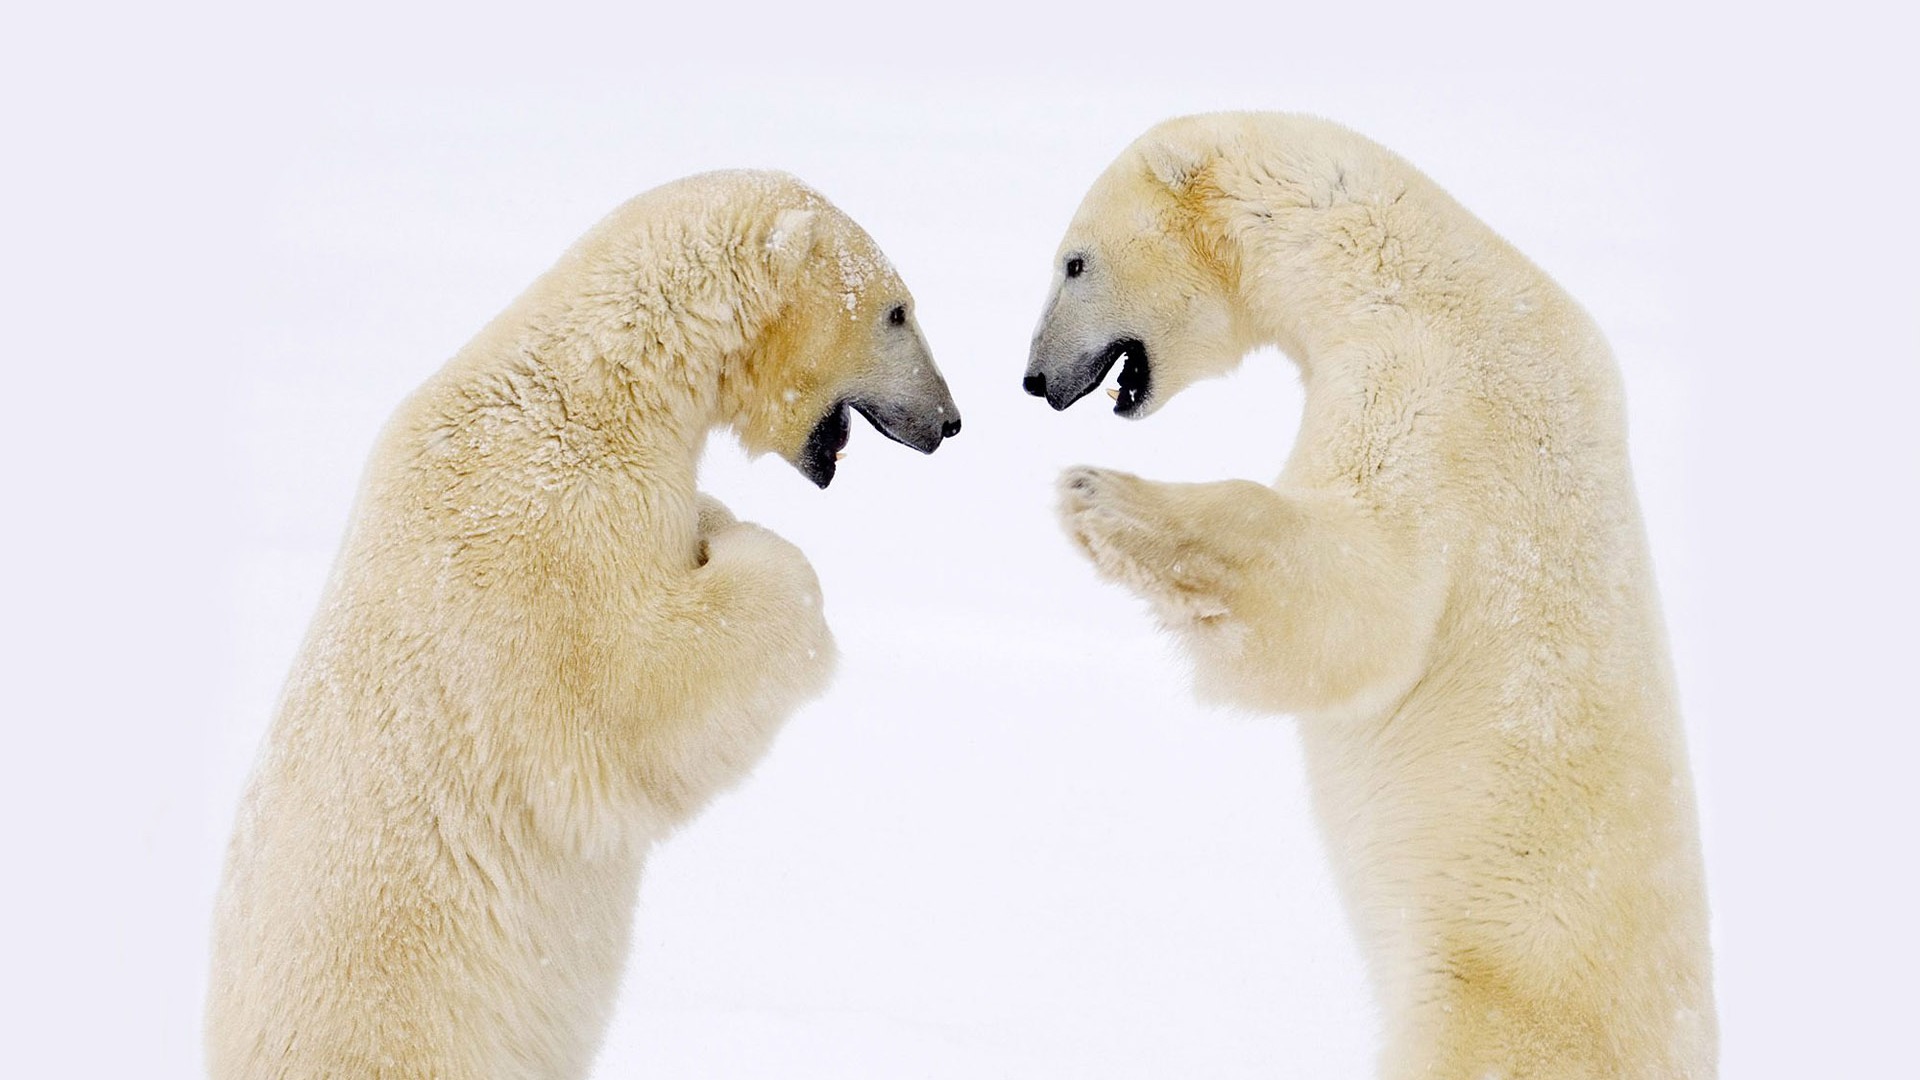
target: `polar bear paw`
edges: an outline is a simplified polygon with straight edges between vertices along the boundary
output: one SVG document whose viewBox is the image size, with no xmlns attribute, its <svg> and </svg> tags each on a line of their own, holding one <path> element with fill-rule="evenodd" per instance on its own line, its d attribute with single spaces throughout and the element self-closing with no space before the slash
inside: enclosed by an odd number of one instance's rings
<svg viewBox="0 0 1920 1080">
<path fill-rule="evenodd" d="M 696 497 L 697 520 L 696 525 L 696 565 L 703 566 L 710 560 L 709 544 L 715 535 L 728 528 L 738 524 L 738 520 L 728 507 L 718 499 L 704 493 L 698 493 Z"/>
<path fill-rule="evenodd" d="M 797 546 L 771 530 L 752 522 L 731 522 L 706 537 L 708 561 L 702 572 L 729 579 L 736 588 L 776 607 L 793 605 L 816 612 L 820 608 L 821 588 L 816 573 L 805 555 Z"/>
<path fill-rule="evenodd" d="M 737 523 L 738 519 L 725 504 L 716 498 L 705 493 L 699 493 L 696 498 L 698 532 L 703 539 L 729 526 Z"/>
<path fill-rule="evenodd" d="M 1154 604 L 1164 620 L 1177 623 L 1221 618 L 1229 613 L 1228 597 L 1231 569 L 1207 544 L 1190 521 L 1181 518 L 1176 501 L 1168 497 L 1168 486 L 1114 470 L 1080 466 L 1064 471 L 1057 486 L 1059 516 L 1066 532 L 1102 575 L 1130 587 Z"/>
</svg>

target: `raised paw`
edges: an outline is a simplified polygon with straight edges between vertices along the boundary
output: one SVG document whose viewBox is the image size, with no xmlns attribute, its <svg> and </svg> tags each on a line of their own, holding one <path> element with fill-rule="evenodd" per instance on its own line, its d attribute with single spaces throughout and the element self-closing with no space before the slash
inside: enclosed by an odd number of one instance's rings
<svg viewBox="0 0 1920 1080">
<path fill-rule="evenodd" d="M 1080 466 L 1064 470 L 1057 484 L 1058 510 L 1062 524 L 1071 539 L 1103 570 L 1117 571 L 1120 567 L 1107 565 L 1111 560 L 1126 558 L 1126 545 L 1121 542 L 1122 535 L 1149 528 L 1130 507 L 1130 488 L 1141 483 L 1137 477 L 1111 470 Z"/>
<path fill-rule="evenodd" d="M 727 506 L 718 499 L 704 493 L 696 493 L 697 519 L 696 523 L 697 551 L 696 563 L 704 566 L 709 558 L 709 542 L 715 534 L 738 523 L 737 519 Z"/>
<path fill-rule="evenodd" d="M 1079 466 L 1064 471 L 1057 485 L 1058 509 L 1063 528 L 1103 576 L 1127 585 L 1155 604 L 1163 618 L 1173 621 L 1216 618 L 1226 614 L 1231 569 L 1199 535 L 1192 522 L 1181 514 L 1179 499 L 1169 497 L 1170 487 L 1118 471 Z"/>
<path fill-rule="evenodd" d="M 815 572 L 805 555 L 797 546 L 773 531 L 752 522 L 735 522 L 715 532 L 708 540 L 709 559 L 705 569 L 707 573 L 731 577 L 739 585 L 761 591 L 771 596 L 796 598 L 808 607 L 818 607 L 821 587 Z"/>
<path fill-rule="evenodd" d="M 737 518 L 726 505 L 716 498 L 705 493 L 698 493 L 696 497 L 697 519 L 697 527 L 699 535 L 704 538 L 722 529 L 737 523 Z"/>
</svg>

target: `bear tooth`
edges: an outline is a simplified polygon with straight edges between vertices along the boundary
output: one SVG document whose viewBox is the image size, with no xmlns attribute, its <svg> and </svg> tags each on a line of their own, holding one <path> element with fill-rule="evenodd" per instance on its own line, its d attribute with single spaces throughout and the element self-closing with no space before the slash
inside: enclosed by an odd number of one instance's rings
<svg viewBox="0 0 1920 1080">
<path fill-rule="evenodd" d="M 842 450 L 843 451 L 837 451 L 835 455 L 835 460 L 838 461 L 844 459 L 847 455 L 846 451 Z"/>
<path fill-rule="evenodd" d="M 1117 401 L 1120 397 L 1121 391 L 1115 388 L 1108 388 L 1106 392 L 1110 398 Z"/>
</svg>

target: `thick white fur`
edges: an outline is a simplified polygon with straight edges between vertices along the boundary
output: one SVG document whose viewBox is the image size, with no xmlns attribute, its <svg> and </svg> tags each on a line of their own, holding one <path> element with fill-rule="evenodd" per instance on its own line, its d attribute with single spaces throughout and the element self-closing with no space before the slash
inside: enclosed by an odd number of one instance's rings
<svg viewBox="0 0 1920 1080">
<path fill-rule="evenodd" d="M 1060 484 L 1064 527 L 1104 575 L 1135 588 L 1189 647 L 1202 697 L 1300 718 L 1318 815 L 1388 1023 L 1381 1073 L 1389 1077 L 1711 1077 L 1717 1065 L 1707 917 L 1691 787 L 1650 560 L 1630 478 L 1620 382 L 1607 346 L 1589 317 L 1543 273 L 1419 172 L 1380 146 L 1325 121 L 1282 115 L 1214 115 L 1170 121 L 1145 134 L 1092 188 L 1060 251 L 1086 257 L 1085 278 L 1063 284 L 1062 324 L 1097 348 L 1100 325 L 1149 345 L 1157 407 L 1182 385 L 1229 368 L 1253 345 L 1278 344 L 1302 368 L 1306 411 L 1292 455 L 1277 483 L 1165 484 L 1100 469 L 1070 469 Z"/>
<path fill-rule="evenodd" d="M 368 1077 L 458 1080 L 581 1076 L 589 1067 L 617 989 L 644 852 L 757 762 L 787 714 L 825 688 L 835 657 L 815 575 L 799 549 L 695 492 L 695 467 L 709 429 L 728 424 L 751 449 L 796 453 L 809 428 L 871 353 L 863 336 L 905 292 L 867 236 L 811 190 L 781 174 L 731 173 L 691 178 L 638 197 L 606 219 L 400 408 L 379 439 L 340 555 L 242 808 L 217 911 L 206 1048 L 214 1077 Z"/>
</svg>

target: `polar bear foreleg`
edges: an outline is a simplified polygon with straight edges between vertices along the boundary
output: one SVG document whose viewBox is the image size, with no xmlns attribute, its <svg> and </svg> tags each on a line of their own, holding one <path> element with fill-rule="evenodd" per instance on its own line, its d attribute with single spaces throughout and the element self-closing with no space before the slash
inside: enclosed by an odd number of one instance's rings
<svg viewBox="0 0 1920 1080">
<path fill-rule="evenodd" d="M 675 817 L 684 816 L 753 766 L 787 715 L 825 689 L 837 658 L 825 617 L 819 581 L 805 556 L 795 545 L 759 525 L 738 522 L 716 499 L 699 497 L 700 562 L 669 595 L 668 606 L 635 650 L 627 700 L 637 705 L 641 724 L 635 735 L 644 751 L 646 785 L 652 798 Z"/>
<path fill-rule="evenodd" d="M 1184 634 L 1195 655 L 1202 692 L 1250 707 L 1288 713 L 1325 708 L 1408 679 L 1418 668 L 1437 619 L 1441 595 L 1439 575 L 1424 565 L 1413 545 L 1339 496 L 1289 493 L 1245 480 L 1193 484 L 1153 482 L 1118 471 L 1079 467 L 1065 471 L 1058 487 L 1063 527 L 1104 577 L 1129 586 L 1150 602 L 1163 623 Z"/>
</svg>

